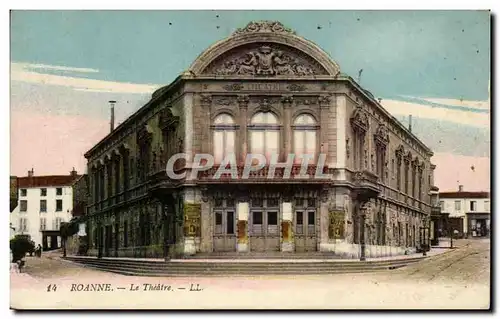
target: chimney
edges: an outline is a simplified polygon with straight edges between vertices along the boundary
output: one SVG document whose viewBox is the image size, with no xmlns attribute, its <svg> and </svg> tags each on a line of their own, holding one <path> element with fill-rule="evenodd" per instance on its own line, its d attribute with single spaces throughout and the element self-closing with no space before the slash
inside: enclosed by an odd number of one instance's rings
<svg viewBox="0 0 500 319">
<path fill-rule="evenodd" d="M 412 132 L 412 115 L 409 115 L 409 131 Z"/>
<path fill-rule="evenodd" d="M 111 133 L 114 129 L 114 121 L 115 123 L 114 114 L 114 108 L 116 101 L 111 100 L 110 102 L 109 100 L 109 103 L 111 107 L 111 112 L 110 127 L 110 131 Z"/>
<path fill-rule="evenodd" d="M 459 185 L 459 192 L 463 192 L 463 185 Z"/>
<path fill-rule="evenodd" d="M 28 177 L 33 177 L 34 175 L 34 170 L 32 167 L 32 169 L 28 171 Z"/>
<path fill-rule="evenodd" d="M 72 177 L 76 177 L 77 176 L 77 172 L 73 166 L 72 172 L 71 170 L 70 174 Z"/>
</svg>

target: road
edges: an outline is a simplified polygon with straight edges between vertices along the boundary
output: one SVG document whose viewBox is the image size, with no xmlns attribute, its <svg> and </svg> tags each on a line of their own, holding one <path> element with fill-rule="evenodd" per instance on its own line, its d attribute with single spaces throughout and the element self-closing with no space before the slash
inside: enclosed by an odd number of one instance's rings
<svg viewBox="0 0 500 319">
<path fill-rule="evenodd" d="M 23 308 L 76 308 L 107 309 L 111 308 L 132 309 L 405 309 L 488 309 L 490 301 L 490 240 L 463 240 L 457 242 L 458 248 L 401 269 L 376 273 L 354 274 L 251 277 L 239 278 L 162 278 L 130 277 L 93 270 L 56 259 L 42 258 L 28 258 L 26 271 L 29 275 L 11 275 L 11 306 Z M 71 291 L 77 288 L 85 289 L 86 284 L 109 284 L 113 292 Z M 146 284 L 161 284 L 166 290 L 152 292 Z M 199 288 L 199 291 L 190 291 L 190 288 Z"/>
</svg>

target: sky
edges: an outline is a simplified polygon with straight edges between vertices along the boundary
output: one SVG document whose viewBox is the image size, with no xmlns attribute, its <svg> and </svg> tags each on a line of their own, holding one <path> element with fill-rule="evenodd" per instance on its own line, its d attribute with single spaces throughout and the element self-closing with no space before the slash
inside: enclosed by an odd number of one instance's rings
<svg viewBox="0 0 500 319">
<path fill-rule="evenodd" d="M 340 66 L 341 72 L 350 75 L 382 101 L 384 107 L 407 126 L 411 114 L 413 132 L 435 152 L 432 162 L 437 165 L 434 183 L 443 191 L 456 190 L 461 183 L 466 191 L 490 190 L 490 112 L 489 91 L 490 69 L 490 17 L 488 11 L 11 11 L 11 83 L 10 99 L 11 133 L 11 174 L 25 176 L 32 167 L 36 174 L 68 174 L 73 167 L 83 173 L 86 164 L 83 154 L 109 132 L 109 100 L 116 100 L 116 117 L 119 124 L 148 100 L 155 89 L 168 84 L 189 66 L 211 44 L 228 36 L 237 28 L 244 27 L 250 20 L 278 20 L 301 36 L 319 45 Z M 358 72 L 362 69 L 362 75 L 358 80 Z"/>
</svg>

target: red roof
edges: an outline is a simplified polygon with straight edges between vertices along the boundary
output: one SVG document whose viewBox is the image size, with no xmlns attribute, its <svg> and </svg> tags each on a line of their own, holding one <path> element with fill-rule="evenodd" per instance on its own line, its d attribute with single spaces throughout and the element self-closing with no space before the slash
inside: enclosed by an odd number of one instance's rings
<svg viewBox="0 0 500 319">
<path fill-rule="evenodd" d="M 439 198 L 489 198 L 489 192 L 472 192 L 462 191 L 460 192 L 443 192 L 439 193 Z"/>
<path fill-rule="evenodd" d="M 70 186 L 77 179 L 82 175 L 51 175 L 49 176 L 42 176 L 22 177 L 18 178 L 18 187 L 21 188 L 40 187 L 63 186 Z"/>
</svg>

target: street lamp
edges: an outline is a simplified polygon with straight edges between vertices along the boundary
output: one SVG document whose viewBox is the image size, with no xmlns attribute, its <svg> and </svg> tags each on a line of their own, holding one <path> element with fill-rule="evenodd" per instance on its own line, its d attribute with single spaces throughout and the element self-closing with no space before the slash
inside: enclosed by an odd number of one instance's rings
<svg viewBox="0 0 500 319">
<path fill-rule="evenodd" d="M 360 261 L 364 261 L 366 260 L 365 253 L 365 222 L 366 212 L 368 209 L 369 203 L 364 203 L 360 206 L 359 211 L 359 216 L 360 236 Z"/>
<path fill-rule="evenodd" d="M 169 252 L 168 233 L 168 205 L 164 204 L 163 207 L 163 227 L 164 247 L 164 259 L 167 263 L 170 259 Z"/>
<path fill-rule="evenodd" d="M 430 247 L 429 242 L 429 230 L 428 221 L 427 217 L 424 217 L 423 222 L 423 226 L 419 227 L 420 233 L 420 245 L 423 252 L 423 256 L 426 256 L 428 251 Z"/>
</svg>

